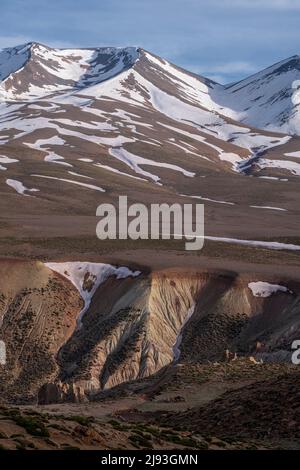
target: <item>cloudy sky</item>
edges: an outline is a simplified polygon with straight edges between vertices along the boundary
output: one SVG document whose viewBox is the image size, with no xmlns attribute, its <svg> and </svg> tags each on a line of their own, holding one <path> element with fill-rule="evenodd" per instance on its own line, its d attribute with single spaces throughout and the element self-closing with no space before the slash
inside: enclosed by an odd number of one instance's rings
<svg viewBox="0 0 300 470">
<path fill-rule="evenodd" d="M 83 47 L 113 45 L 120 46 L 131 45 L 140 46 L 192 71 L 203 74 L 223 83 L 227 83 L 237 80 L 277 61 L 295 54 L 300 54 L 300 0 L 59 0 L 1 0 L 0 17 L 0 48 L 7 47 L 30 41 L 38 41 L 52 46 L 63 47 Z"/>
</svg>

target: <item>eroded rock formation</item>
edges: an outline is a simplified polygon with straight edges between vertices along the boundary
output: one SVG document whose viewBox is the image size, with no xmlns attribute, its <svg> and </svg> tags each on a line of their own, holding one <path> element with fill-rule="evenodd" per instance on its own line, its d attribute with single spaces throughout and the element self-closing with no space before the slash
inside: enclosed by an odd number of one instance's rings
<svg viewBox="0 0 300 470">
<path fill-rule="evenodd" d="M 284 351 L 286 358 L 290 353 L 291 341 L 300 334 L 299 313 L 299 286 L 295 283 L 287 289 L 273 290 L 268 297 L 253 294 L 248 285 L 254 278 L 227 273 L 195 272 L 172 269 L 148 274 L 127 270 L 120 276 L 120 269 L 110 269 L 100 282 L 94 275 L 97 288 L 85 307 L 84 302 L 86 285 L 74 286 L 66 274 L 57 273 L 39 262 L 3 261 L 0 265 L 0 317 L 2 321 L 0 334 L 7 347 L 7 362 L 0 370 L 2 401 L 52 403 L 66 401 L 82 401 L 93 398 L 98 391 L 108 389 L 125 382 L 148 377 L 177 360 L 184 362 L 199 362 L 224 360 L 226 350 L 243 355 L 255 355 L 264 354 L 264 360 L 279 356 L 277 351 Z M 83 315 L 79 325 L 77 320 L 83 310 Z M 89 292 L 93 286 L 88 285 Z"/>
</svg>

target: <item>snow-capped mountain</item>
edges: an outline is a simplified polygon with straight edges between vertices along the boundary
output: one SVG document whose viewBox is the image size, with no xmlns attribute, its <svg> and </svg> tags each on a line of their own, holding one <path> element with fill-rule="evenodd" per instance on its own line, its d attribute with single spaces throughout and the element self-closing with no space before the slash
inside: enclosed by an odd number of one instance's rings
<svg viewBox="0 0 300 470">
<path fill-rule="evenodd" d="M 166 142 L 180 149 L 180 138 L 188 137 L 197 142 L 207 151 L 214 150 L 219 160 L 228 162 L 232 168 L 238 169 L 237 165 L 244 157 L 253 157 L 253 149 L 265 150 L 270 147 L 287 142 L 288 138 L 284 137 L 275 138 L 266 133 L 253 131 L 236 122 L 226 119 L 225 114 L 233 114 L 217 103 L 214 97 L 221 87 L 208 80 L 189 73 L 141 49 L 129 48 L 105 48 L 74 50 L 70 49 L 62 50 L 53 49 L 34 43 L 2 51 L 0 73 L 2 78 L 1 90 L 3 117 L 0 129 L 6 133 L 13 129 L 14 133 L 8 141 L 5 136 L 4 143 L 29 136 L 36 130 L 54 129 L 56 137 L 64 135 L 78 138 L 78 128 L 84 131 L 81 136 L 83 140 L 105 145 L 111 148 L 120 147 L 126 143 L 141 141 L 141 136 L 149 137 L 133 129 L 134 119 L 124 114 L 126 105 L 137 117 L 145 119 L 142 113 L 151 113 L 151 124 L 137 123 L 145 128 L 155 129 L 155 133 L 168 129 L 172 135 Z M 118 137 L 109 139 L 100 137 L 103 131 L 117 131 Z M 190 130 L 196 129 L 201 135 L 192 136 L 179 126 L 188 126 Z M 131 137 L 124 136 L 124 127 L 131 129 Z M 77 135 L 70 129 L 64 129 L 65 124 L 77 129 Z M 171 142 L 175 131 L 178 135 L 178 142 Z M 90 136 L 88 129 L 96 130 L 96 135 Z M 167 118 L 171 120 L 172 125 L 162 122 Z M 96 123 L 88 124 L 93 115 Z M 34 148 L 42 150 L 39 145 L 31 144 Z M 224 150 L 224 142 L 228 143 L 228 149 Z M 60 113 L 64 113 L 64 118 L 57 117 Z M 192 149 L 183 148 L 186 154 Z M 117 122 L 114 117 L 119 114 Z M 204 152 L 204 158 L 209 159 Z"/>
<path fill-rule="evenodd" d="M 80 89 L 106 80 L 131 67 L 139 55 L 136 48 L 116 48 L 76 49 L 62 50 L 54 49 L 35 43 L 30 43 L 25 45 L 3 50 L 0 54 L 1 99 L 6 100 L 29 100 L 42 97 L 61 90 L 72 89 Z"/>
<path fill-rule="evenodd" d="M 293 134 L 300 135 L 300 56 L 296 55 L 272 66 L 240 82 L 223 87 L 217 86 L 215 90 L 214 98 L 218 104 L 224 107 L 223 112 L 234 119 L 256 127 L 278 131 L 293 135 Z"/>
<path fill-rule="evenodd" d="M 286 211 L 285 197 L 279 198 L 278 184 L 288 183 L 292 189 L 300 173 L 300 139 L 293 135 L 297 126 L 297 105 L 289 112 L 290 101 L 296 100 L 295 84 L 299 73 L 297 58 L 283 62 L 237 84 L 226 87 L 184 70 L 151 53 L 139 48 L 54 49 L 35 43 L 2 50 L 0 55 L 0 204 L 2 213 L 19 210 L 36 214 L 84 212 L 88 206 L 92 215 L 99 200 L 111 200 L 121 193 L 136 198 L 139 193 L 149 201 L 193 198 L 204 202 L 213 213 L 222 209 L 222 217 L 230 217 L 242 203 L 244 220 L 249 220 L 248 210 L 257 216 L 257 209 Z M 282 130 L 278 119 L 285 117 L 285 133 L 272 131 L 270 127 Z M 245 175 L 255 176 L 246 182 Z M 277 184 L 275 190 L 269 191 L 270 187 Z M 230 205 L 230 214 L 224 209 Z"/>
<path fill-rule="evenodd" d="M 120 48 L 111 47 L 88 49 L 54 49 L 34 42 L 0 51 L 1 100 L 31 100 L 69 89 L 78 90 L 106 81 L 136 66 L 141 57 L 148 61 L 149 73 L 154 67 L 162 74 L 191 100 L 209 110 L 218 112 L 238 121 L 260 128 L 292 134 L 300 134 L 299 106 L 300 100 L 300 56 L 295 55 L 239 82 L 225 86 L 220 85 L 208 79 L 191 74 L 174 66 L 160 58 L 134 47 Z"/>
</svg>

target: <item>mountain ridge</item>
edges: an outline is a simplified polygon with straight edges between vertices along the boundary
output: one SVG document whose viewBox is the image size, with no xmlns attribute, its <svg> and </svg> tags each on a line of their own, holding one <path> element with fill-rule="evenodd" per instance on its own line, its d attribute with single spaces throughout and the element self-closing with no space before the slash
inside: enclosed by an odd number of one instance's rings
<svg viewBox="0 0 300 470">
<path fill-rule="evenodd" d="M 158 58 L 163 62 L 167 62 L 171 64 L 175 64 L 168 60 L 160 58 L 157 54 L 151 52 L 140 46 L 104 46 L 72 47 L 53 47 L 37 41 L 30 41 L 16 46 L 8 47 L 0 49 L 0 54 L 3 53 L 9 54 L 13 51 L 21 52 L 25 49 L 30 51 L 34 48 L 39 48 L 41 47 L 45 49 L 57 51 L 77 51 L 81 50 L 85 51 L 108 50 L 123 50 L 134 49 L 138 52 L 148 53 Z M 260 70 L 244 77 L 239 80 L 233 82 L 222 84 L 214 80 L 197 73 L 184 68 L 185 67 L 175 65 L 180 69 L 193 75 L 200 78 L 203 78 L 209 82 L 219 85 L 226 88 L 234 86 L 263 72 L 278 66 L 278 65 L 291 62 L 300 59 L 300 54 L 294 54 L 286 58 L 279 60 L 273 64 L 266 66 Z"/>
<path fill-rule="evenodd" d="M 260 71 L 234 83 L 222 85 L 207 78 L 185 70 L 158 56 L 140 47 L 106 47 L 84 48 L 52 48 L 36 42 L 30 42 L 16 47 L 3 49 L 0 53 L 0 72 L 2 100 L 7 101 L 30 100 L 48 96 L 54 93 L 60 93 L 67 89 L 83 90 L 87 87 L 104 82 L 118 76 L 127 70 L 135 69 L 140 61 L 149 59 L 150 67 L 150 73 L 154 65 L 168 74 L 171 68 L 176 69 L 180 78 L 184 75 L 192 77 L 207 87 L 207 100 L 198 99 L 198 103 L 210 111 L 216 112 L 239 122 L 252 125 L 259 128 L 290 134 L 300 134 L 299 101 L 298 93 L 300 74 L 300 66 L 299 55 L 294 55 L 278 62 Z"/>
<path fill-rule="evenodd" d="M 11 53 L 19 51 L 18 63 L 7 60 L 9 56 L 7 48 L 0 62 L 1 76 L 4 76 L 3 57 L 6 72 L 21 64 L 30 49 L 32 55 L 24 67 L 1 82 L 0 103 L 0 208 L 2 215 L 21 217 L 43 217 L 50 214 L 64 215 L 94 215 L 100 202 L 115 202 L 119 194 L 126 194 L 132 202 L 142 193 L 146 203 L 178 201 L 205 202 L 208 218 L 207 233 L 212 236 L 233 239 L 261 240 L 266 221 L 266 210 L 273 221 L 271 241 L 280 241 L 275 237 L 288 235 L 299 236 L 294 223 L 297 210 L 297 178 L 300 174 L 299 154 L 300 150 L 299 136 L 263 128 L 256 119 L 254 125 L 250 125 L 244 111 L 250 88 L 241 96 L 232 99 L 233 93 L 224 96 L 222 86 L 187 71 L 141 48 L 53 49 L 34 43 L 11 49 Z M 253 101 L 251 108 L 260 118 L 267 119 L 265 108 L 277 118 L 279 109 L 284 113 L 291 93 L 273 103 L 268 103 L 270 86 L 264 73 L 253 93 L 265 95 L 267 100 Z M 271 76 L 272 86 L 281 91 L 286 88 L 296 71 Z M 294 116 L 288 114 L 286 123 L 297 123 L 297 108 Z M 34 225 L 26 224 L 24 229 L 31 238 Z M 55 226 L 54 233 L 61 233 L 61 229 Z M 229 95 L 231 107 L 226 103 Z"/>
</svg>

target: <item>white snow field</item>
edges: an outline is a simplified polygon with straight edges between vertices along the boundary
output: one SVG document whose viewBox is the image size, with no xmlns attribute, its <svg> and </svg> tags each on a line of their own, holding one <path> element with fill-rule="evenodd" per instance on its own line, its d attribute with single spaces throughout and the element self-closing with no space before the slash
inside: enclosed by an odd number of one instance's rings
<svg viewBox="0 0 300 470">
<path fill-rule="evenodd" d="M 284 286 L 261 281 L 256 281 L 258 282 L 252 282 L 248 284 L 248 286 L 252 293 L 255 297 L 261 297 L 266 298 L 277 292 L 293 293 L 288 289 L 288 288 Z"/>
<path fill-rule="evenodd" d="M 25 194 L 25 192 L 37 192 L 40 190 L 38 189 L 32 188 L 28 188 L 23 185 L 23 183 L 17 180 L 11 179 L 6 179 L 6 184 L 14 189 L 17 193 L 22 195 L 25 196 L 29 196 L 29 194 Z"/>
<path fill-rule="evenodd" d="M 209 181 L 210 175 L 257 176 L 272 181 L 285 182 L 294 181 L 294 176 L 300 176 L 300 151 L 289 151 L 299 148 L 296 135 L 300 135 L 299 111 L 300 57 L 295 55 L 237 83 L 224 86 L 180 68 L 138 47 L 113 47 L 58 49 L 33 42 L 0 51 L 0 144 L 3 150 L 0 154 L 0 176 L 6 176 L 11 186 L 20 194 L 28 196 L 34 190 L 21 185 L 22 175 L 52 180 L 56 190 L 44 196 L 51 199 L 58 189 L 63 192 L 64 185 L 75 185 L 79 188 L 109 193 L 114 176 L 120 186 L 150 184 L 155 191 L 159 185 L 162 191 L 185 192 L 188 177 L 192 186 L 202 177 Z M 191 197 L 208 203 L 238 206 L 237 200 L 228 193 L 214 197 L 199 188 L 199 192 L 193 188 Z M 258 210 L 288 212 L 272 199 L 247 201 L 247 206 Z M 274 175 L 274 169 L 288 173 L 288 178 Z M 1 185 L 9 184 L 3 177 Z M 262 180 L 261 186 L 268 183 Z"/>
<path fill-rule="evenodd" d="M 123 279 L 127 277 L 136 277 L 140 275 L 141 271 L 132 271 L 126 267 L 116 267 L 109 264 L 82 262 L 64 262 L 60 263 L 45 263 L 45 266 L 65 277 L 75 286 L 84 302 L 84 306 L 78 318 L 78 326 L 81 327 L 81 321 L 91 302 L 92 298 L 100 284 L 104 283 L 108 278 L 113 276 L 117 279 Z"/>
</svg>

